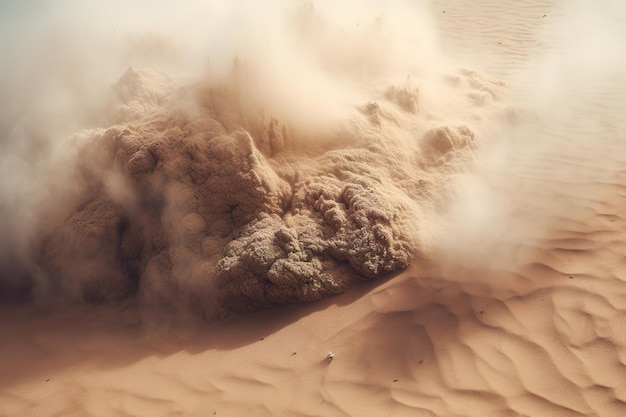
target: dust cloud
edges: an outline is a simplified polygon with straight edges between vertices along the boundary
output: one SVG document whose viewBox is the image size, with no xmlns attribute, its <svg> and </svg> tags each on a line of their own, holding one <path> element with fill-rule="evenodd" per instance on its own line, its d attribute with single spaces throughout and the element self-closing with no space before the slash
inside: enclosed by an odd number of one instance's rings
<svg viewBox="0 0 626 417">
<path fill-rule="evenodd" d="M 582 1 L 553 2 L 543 10 L 514 11 L 522 15 L 506 21 L 507 27 L 494 27 L 491 32 L 473 40 L 481 44 L 468 44 L 465 39 L 449 43 L 447 51 L 460 51 L 456 57 L 466 65 L 496 74 L 507 83 L 505 103 L 499 116 L 492 118 L 488 135 L 490 139 L 475 158 L 473 168 L 455 177 L 450 186 L 454 196 L 440 224 L 440 236 L 435 245 L 445 278 L 451 280 L 488 283 L 491 287 L 509 287 L 514 284 L 502 278 L 521 266 L 540 262 L 546 238 L 559 239 L 571 238 L 566 231 L 573 224 L 586 224 L 590 218 L 591 208 L 617 196 L 609 185 L 617 181 L 623 169 L 619 158 L 626 126 L 623 109 L 626 104 L 626 58 L 618 52 L 626 37 L 622 22 L 626 14 L 626 8 L 617 2 L 610 1 L 592 5 Z M 481 13 L 506 13 L 510 6 L 502 3 L 502 9 L 488 10 L 495 4 L 489 2 L 468 12 L 467 18 L 458 22 L 480 22 Z M 445 28 L 452 33 L 473 29 L 470 23 L 456 23 Z M 511 32 L 524 35 L 512 42 Z"/>
<path fill-rule="evenodd" d="M 3 301 L 28 300 L 41 304 L 88 303 L 136 303 L 149 312 L 191 311 L 209 319 L 284 304 L 315 300 L 344 291 L 357 282 L 383 277 L 403 270 L 412 262 L 428 262 L 441 232 L 433 219 L 448 210 L 459 174 L 468 171 L 497 119 L 507 112 L 501 101 L 506 89 L 504 83 L 468 69 L 454 68 L 442 53 L 429 4 L 402 2 L 387 6 L 373 2 L 237 2 L 189 2 L 182 6 L 153 2 L 75 4 L 68 1 L 34 5 L 4 4 L 2 81 L 0 207 L 0 287 Z"/>
</svg>

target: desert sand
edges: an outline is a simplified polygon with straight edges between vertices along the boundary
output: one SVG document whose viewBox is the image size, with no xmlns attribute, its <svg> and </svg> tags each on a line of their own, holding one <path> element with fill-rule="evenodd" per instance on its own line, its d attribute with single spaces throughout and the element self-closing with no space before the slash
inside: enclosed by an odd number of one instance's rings
<svg viewBox="0 0 626 417">
<path fill-rule="evenodd" d="M 39 135 L 29 118 L 3 117 L 2 212 L 0 327 L 0 416 L 600 416 L 626 416 L 626 116 L 625 7 L 618 2 L 540 0 L 467 2 L 436 0 L 418 8 L 419 31 L 393 30 L 406 5 L 389 6 L 381 13 L 391 21 L 357 20 L 349 8 L 304 7 L 305 36 L 322 32 L 329 12 L 346 25 L 345 38 L 315 37 L 314 48 L 329 80 L 302 58 L 291 63 L 305 82 L 265 90 L 264 83 L 292 83 L 288 70 L 277 71 L 254 53 L 220 67 L 211 60 L 209 78 L 172 76 L 159 65 L 182 57 L 152 31 L 148 38 L 129 38 L 134 49 L 139 42 L 143 67 L 111 72 L 114 98 L 79 106 L 81 115 L 46 121 L 46 131 L 72 132 L 68 145 L 48 146 L 44 155 L 20 152 L 19 135 Z M 61 66 L 83 71 L 69 83 L 81 91 L 95 68 L 74 63 L 69 54 Z M 271 37 L 274 62 L 295 57 L 284 39 Z M 77 113 L 69 94 L 40 105 L 43 113 L 56 106 Z M 414 45 L 401 35 L 420 36 L 418 63 L 405 59 Z M 374 69 L 359 78 L 355 69 Z M 358 89 L 346 80 L 360 79 Z"/>
</svg>

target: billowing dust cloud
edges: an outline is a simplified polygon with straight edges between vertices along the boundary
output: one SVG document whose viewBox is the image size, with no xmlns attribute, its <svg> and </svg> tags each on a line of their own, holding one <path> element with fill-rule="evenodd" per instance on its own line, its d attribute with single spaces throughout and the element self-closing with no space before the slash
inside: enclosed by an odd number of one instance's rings
<svg viewBox="0 0 626 417">
<path fill-rule="evenodd" d="M 3 86 L 2 143 L 0 288 L 6 299 L 100 303 L 136 301 L 144 308 L 162 311 L 189 309 L 211 319 L 227 314 L 317 299 L 344 291 L 356 282 L 387 276 L 429 257 L 429 229 L 421 226 L 448 201 L 451 177 L 469 168 L 491 114 L 501 111 L 498 101 L 505 87 L 476 73 L 448 66 L 438 50 L 427 8 L 408 3 L 388 8 L 368 3 L 245 2 L 236 6 L 212 3 L 190 4 L 176 13 L 161 5 L 59 7 L 46 13 L 7 6 L 7 12 L 32 22 L 32 26 L 4 29 L 21 38 L 8 51 L 12 64 L 3 63 Z"/>
</svg>

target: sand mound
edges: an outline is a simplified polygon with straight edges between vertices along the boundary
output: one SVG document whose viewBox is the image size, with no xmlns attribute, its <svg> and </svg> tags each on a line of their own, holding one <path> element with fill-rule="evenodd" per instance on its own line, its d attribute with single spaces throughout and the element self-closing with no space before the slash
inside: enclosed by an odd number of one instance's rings
<svg viewBox="0 0 626 417">
<path fill-rule="evenodd" d="M 275 118 L 266 119 L 259 109 L 243 106 L 241 85 L 208 86 L 201 83 L 176 88 L 165 76 L 152 72 L 129 69 L 113 88 L 119 101 L 111 112 L 117 125 L 76 140 L 79 150 L 73 170 L 81 185 L 61 222 L 41 238 L 41 271 L 47 278 L 45 291 L 89 302 L 118 301 L 138 296 L 144 306 L 159 310 L 186 306 L 210 319 L 234 311 L 248 311 L 289 303 L 311 301 L 342 292 L 358 280 L 379 278 L 406 268 L 413 259 L 422 257 L 419 240 L 420 217 L 444 191 L 447 177 L 467 163 L 476 144 L 475 134 L 467 127 L 432 127 L 417 110 L 418 92 L 390 86 L 377 101 L 356 109 L 351 119 L 329 131 L 317 146 L 309 140 L 306 146 Z"/>
</svg>

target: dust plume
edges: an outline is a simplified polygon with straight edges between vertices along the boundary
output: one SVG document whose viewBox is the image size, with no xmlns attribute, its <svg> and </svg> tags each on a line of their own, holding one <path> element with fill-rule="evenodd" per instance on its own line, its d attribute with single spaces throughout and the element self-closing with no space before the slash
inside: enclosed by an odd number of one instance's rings
<svg viewBox="0 0 626 417">
<path fill-rule="evenodd" d="M 616 196 L 610 185 L 617 182 L 623 165 L 617 156 L 626 124 L 622 113 L 626 100 L 626 59 L 618 51 L 626 36 L 622 23 L 626 10 L 622 5 L 611 1 L 595 5 L 578 1 L 553 3 L 541 13 L 529 10 L 530 18 L 511 19 L 506 28 L 495 28 L 482 42 L 491 41 L 501 51 L 493 52 L 486 46 L 480 55 L 458 57 L 470 65 L 498 74 L 507 81 L 506 103 L 498 117 L 492 118 L 485 136 L 490 138 L 477 157 L 472 170 L 461 173 L 450 184 L 453 196 L 444 216 L 436 221 L 439 237 L 435 245 L 445 278 L 450 280 L 487 282 L 490 286 L 509 287 L 513 284 L 501 277 L 521 266 L 540 261 L 546 238 L 564 239 L 562 230 L 587 221 L 593 209 L 602 212 L 601 202 Z M 524 37 L 515 44 L 507 44 L 507 33 L 523 33 Z M 517 54 L 517 48 L 524 42 L 542 47 L 528 48 L 524 54 Z M 473 53 L 480 46 L 464 47 L 464 51 Z M 471 11 L 478 16 L 486 10 Z M 532 31 L 523 24 L 534 24 Z M 510 26 L 519 20 L 520 27 Z M 582 195 L 586 203 L 579 202 Z"/>
<path fill-rule="evenodd" d="M 260 2 L 192 2 L 175 10 L 163 3 L 102 4 L 80 5 L 60 1 L 53 6 L 4 5 L 4 14 L 23 24 L 5 25 L 3 39 L 8 58 L 2 63 L 2 112 L 0 261 L 2 298 L 33 300 L 40 303 L 138 303 L 143 309 L 163 312 L 189 310 L 211 319 L 231 313 L 318 299 L 344 291 L 356 282 L 387 276 L 429 258 L 434 234 L 428 222 L 450 198 L 450 179 L 469 168 L 493 116 L 500 113 L 504 84 L 467 69 L 454 69 L 440 52 L 428 5 L 406 2 L 387 7 L 375 2 Z"/>
</svg>

